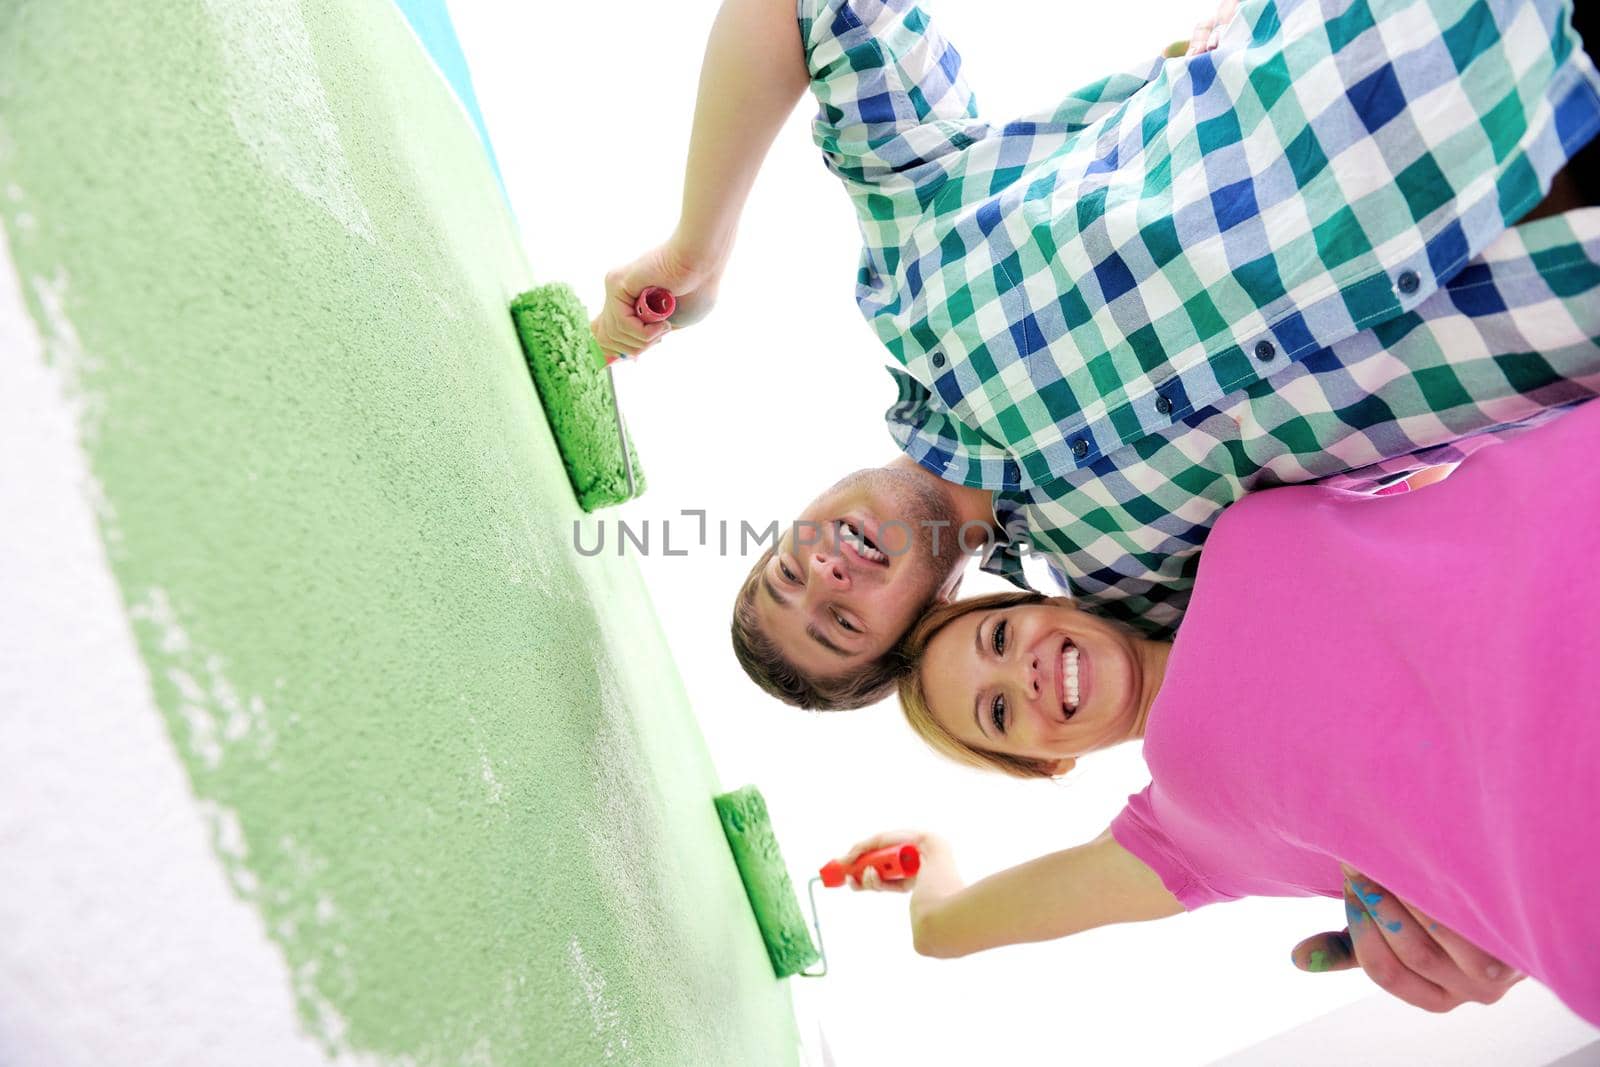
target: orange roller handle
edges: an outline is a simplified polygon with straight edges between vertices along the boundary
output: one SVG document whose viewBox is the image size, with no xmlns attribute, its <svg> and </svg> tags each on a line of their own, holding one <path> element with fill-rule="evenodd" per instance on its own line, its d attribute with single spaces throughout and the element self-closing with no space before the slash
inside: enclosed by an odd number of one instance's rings
<svg viewBox="0 0 1600 1067">
<path fill-rule="evenodd" d="M 907 843 L 887 846 L 861 854 L 848 866 L 836 860 L 831 861 L 820 869 L 819 876 L 824 886 L 831 888 L 843 886 L 847 879 L 858 883 L 868 868 L 875 869 L 881 881 L 897 881 L 916 876 L 920 868 L 920 853 L 915 845 Z"/>
</svg>

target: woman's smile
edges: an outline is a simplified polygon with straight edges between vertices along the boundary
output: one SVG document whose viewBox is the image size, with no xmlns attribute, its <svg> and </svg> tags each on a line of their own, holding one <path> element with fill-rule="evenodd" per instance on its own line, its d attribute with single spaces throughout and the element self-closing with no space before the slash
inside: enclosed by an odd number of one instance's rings
<svg viewBox="0 0 1600 1067">
<path fill-rule="evenodd" d="M 1151 696 L 1137 638 L 1123 628 L 1060 600 L 975 612 L 954 621 L 930 641 L 923 671 L 930 711 L 952 736 L 975 748 L 1035 759 L 1060 759 L 1115 745 L 1138 735 Z"/>
</svg>

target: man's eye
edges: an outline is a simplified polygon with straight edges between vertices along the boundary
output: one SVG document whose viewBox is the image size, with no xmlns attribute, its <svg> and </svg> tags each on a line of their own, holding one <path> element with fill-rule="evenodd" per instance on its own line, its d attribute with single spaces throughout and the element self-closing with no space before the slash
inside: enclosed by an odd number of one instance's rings
<svg viewBox="0 0 1600 1067">
<path fill-rule="evenodd" d="M 780 573 L 785 580 L 791 584 L 798 583 L 798 578 L 788 567 L 784 562 L 780 560 L 779 565 Z"/>
<path fill-rule="evenodd" d="M 1003 656 L 1005 650 L 1007 638 L 1007 623 L 1004 619 L 995 624 L 992 629 L 991 642 L 994 651 L 997 656 Z"/>
<path fill-rule="evenodd" d="M 835 611 L 834 616 L 839 626 L 848 632 L 855 633 L 860 631 L 840 614 Z"/>
<path fill-rule="evenodd" d="M 991 700 L 991 718 L 997 733 L 1005 734 L 1005 700 L 1003 696 L 997 695 Z"/>
</svg>

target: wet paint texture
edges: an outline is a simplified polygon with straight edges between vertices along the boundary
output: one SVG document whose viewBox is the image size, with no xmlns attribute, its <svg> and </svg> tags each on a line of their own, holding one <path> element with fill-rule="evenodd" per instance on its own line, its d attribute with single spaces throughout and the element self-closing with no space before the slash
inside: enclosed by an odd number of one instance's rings
<svg viewBox="0 0 1600 1067">
<path fill-rule="evenodd" d="M 552 283 L 519 295 L 510 307 L 545 413 L 579 503 L 587 512 L 622 503 L 646 490 L 644 474 L 630 439 L 625 457 L 615 395 L 603 357 L 589 327 L 589 317 L 575 293 L 565 283 Z M 632 493 L 628 472 L 632 470 Z"/>
<path fill-rule="evenodd" d="M 748 786 L 716 797 L 714 803 L 768 951 L 775 975 L 783 977 L 799 974 L 821 959 L 781 852 L 763 797 L 754 786 Z"/>
<path fill-rule="evenodd" d="M 255 906 L 289 965 L 302 1024 L 329 1048 L 418 1063 L 780 1063 L 794 1060 L 795 1032 L 786 989 L 775 981 L 710 801 L 717 784 L 636 570 L 613 557 L 579 559 L 569 543 L 578 510 L 530 382 L 506 304 L 532 280 L 474 129 L 387 2 L 114 5 L 27 0 L 0 10 L 0 214 L 32 315 L 80 408 L 79 433 L 99 488 L 100 532 L 166 723 L 236 891 Z"/>
</svg>

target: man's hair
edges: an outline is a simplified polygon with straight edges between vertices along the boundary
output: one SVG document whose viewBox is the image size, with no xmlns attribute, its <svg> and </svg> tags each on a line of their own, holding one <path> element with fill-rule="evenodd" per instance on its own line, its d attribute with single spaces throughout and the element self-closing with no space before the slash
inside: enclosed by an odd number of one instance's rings
<svg viewBox="0 0 1600 1067">
<path fill-rule="evenodd" d="M 762 689 L 783 702 L 806 710 L 845 710 L 863 707 L 883 699 L 892 690 L 901 667 L 899 658 L 894 650 L 839 677 L 830 679 L 807 677 L 784 657 L 778 644 L 760 630 L 754 607 L 756 585 L 773 552 L 769 548 L 757 562 L 742 586 L 736 599 L 731 628 L 732 641 L 736 657 L 747 675 Z"/>
<path fill-rule="evenodd" d="M 1049 778 L 1054 776 L 1053 761 L 994 752 L 972 747 L 958 738 L 935 717 L 930 709 L 921 669 L 929 643 L 950 624 L 972 612 L 1004 609 L 1043 602 L 1044 598 L 1036 593 L 1019 591 L 991 594 L 940 605 L 924 615 L 901 643 L 896 653 L 900 670 L 897 680 L 899 700 L 906 721 L 929 746 L 954 761 L 983 769 L 997 770 L 1018 778 Z"/>
</svg>

